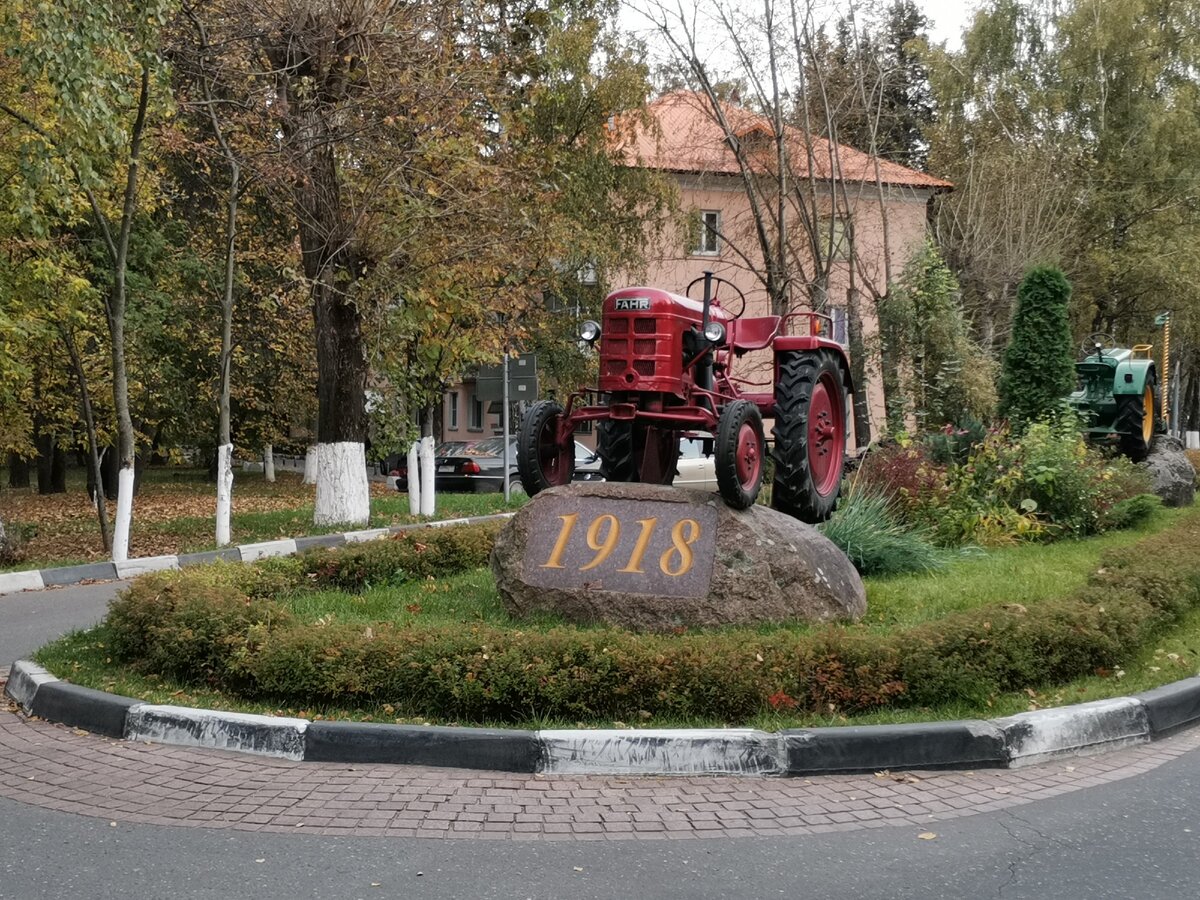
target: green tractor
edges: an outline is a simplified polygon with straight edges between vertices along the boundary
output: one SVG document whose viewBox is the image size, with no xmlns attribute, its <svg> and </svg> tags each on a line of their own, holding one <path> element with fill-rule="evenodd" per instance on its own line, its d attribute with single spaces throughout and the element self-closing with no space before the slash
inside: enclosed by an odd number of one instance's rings
<svg viewBox="0 0 1200 900">
<path fill-rule="evenodd" d="M 1090 440 L 1107 442 L 1116 441 L 1125 455 L 1137 462 L 1146 457 L 1159 424 L 1158 382 L 1156 364 L 1150 355 L 1153 345 L 1139 344 L 1129 348 L 1120 348 L 1110 334 L 1094 333 L 1082 344 L 1083 359 L 1075 364 L 1082 388 L 1069 395 L 1068 402 L 1086 424 L 1085 432 Z"/>
</svg>

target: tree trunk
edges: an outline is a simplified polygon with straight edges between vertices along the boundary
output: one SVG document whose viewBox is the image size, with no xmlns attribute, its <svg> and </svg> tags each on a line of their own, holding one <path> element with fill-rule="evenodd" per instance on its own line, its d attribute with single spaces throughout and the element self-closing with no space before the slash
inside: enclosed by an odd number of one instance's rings
<svg viewBox="0 0 1200 900">
<path fill-rule="evenodd" d="M 317 444 L 307 446 L 303 474 L 303 484 L 316 484 L 317 480 Z"/>
<path fill-rule="evenodd" d="M 30 488 L 30 469 L 28 461 L 14 452 L 10 452 L 8 456 L 9 480 L 9 488 Z"/>
<path fill-rule="evenodd" d="M 419 516 L 421 511 L 420 502 L 421 493 L 420 484 L 420 453 L 421 443 L 419 439 L 411 444 L 407 455 L 408 471 L 408 477 L 407 481 L 410 515 Z"/>
<path fill-rule="evenodd" d="M 862 333 L 862 322 L 858 291 L 850 288 L 847 292 L 847 334 L 848 352 L 851 364 L 851 375 L 855 388 L 853 399 L 853 418 L 856 448 L 867 448 L 871 440 L 870 409 L 866 363 L 866 351 Z"/>
<path fill-rule="evenodd" d="M 80 396 L 82 414 L 88 436 L 88 468 L 89 496 L 96 508 L 103 546 L 106 553 L 111 550 L 111 536 L 106 504 L 101 487 L 100 454 L 94 415 L 85 373 L 71 333 L 63 327 L 60 333 L 68 351 Z"/>
<path fill-rule="evenodd" d="M 269 443 L 265 445 L 263 456 L 264 472 L 264 478 L 267 483 L 275 483 L 276 477 L 273 450 L 273 445 Z"/>
<path fill-rule="evenodd" d="M 137 112 L 131 131 L 130 153 L 126 176 L 120 230 L 115 240 L 94 196 L 89 191 L 89 199 L 98 222 L 102 227 L 113 268 L 113 278 L 106 309 L 112 348 L 114 408 L 117 416 L 118 434 L 118 498 L 112 550 L 113 562 L 127 561 L 135 486 L 135 435 L 129 406 L 128 383 L 125 355 L 126 280 L 129 240 L 137 207 L 138 173 L 150 88 L 150 63 L 143 63 Z"/>
<path fill-rule="evenodd" d="M 422 436 L 420 444 L 420 480 L 421 484 L 420 505 L 421 515 L 433 517 L 436 510 L 435 481 L 435 440 L 433 434 L 434 408 L 431 404 L 425 411 L 422 417 Z"/>
<path fill-rule="evenodd" d="M 13 561 L 15 547 L 8 537 L 2 519 L 0 519 L 0 564 L 6 564 Z"/>
<path fill-rule="evenodd" d="M 235 302 L 234 285 L 237 257 L 236 242 L 241 170 L 237 157 L 227 141 L 214 103 L 212 87 L 207 74 L 201 72 L 201 82 L 213 133 L 228 167 L 230 179 L 226 195 L 225 247 L 223 288 L 220 303 L 222 315 L 221 344 L 219 359 L 219 405 L 217 497 L 215 532 L 218 548 L 230 544 L 230 526 L 233 484 L 231 422 L 231 388 L 232 322 Z M 203 23 L 189 9 L 188 14 L 198 31 L 203 60 L 207 59 L 208 35 Z"/>
</svg>

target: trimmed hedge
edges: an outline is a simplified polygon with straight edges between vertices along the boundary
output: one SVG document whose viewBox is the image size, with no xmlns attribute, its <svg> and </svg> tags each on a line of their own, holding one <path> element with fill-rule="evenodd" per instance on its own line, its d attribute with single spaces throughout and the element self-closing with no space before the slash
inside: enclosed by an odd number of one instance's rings
<svg viewBox="0 0 1200 900">
<path fill-rule="evenodd" d="M 739 721 L 770 708 L 849 712 L 888 706 L 923 706 L 958 700 L 980 701 L 998 693 L 1063 681 L 1116 665 L 1200 600 L 1200 516 L 1190 515 L 1170 530 L 1108 555 L 1087 586 L 1071 596 L 1027 608 L 1016 603 L 977 608 L 902 631 L 879 635 L 857 626 L 832 626 L 809 634 L 731 630 L 670 636 L 566 627 L 534 632 L 481 625 L 445 627 L 377 625 L 370 627 L 300 623 L 284 606 L 236 583 L 252 581 L 256 589 L 286 567 L 248 576 L 229 568 L 221 577 L 168 573 L 141 578 L 113 604 L 108 621 L 117 636 L 115 654 L 155 672 L 293 706 L 321 703 L 388 703 L 401 715 L 435 715 L 460 721 L 527 720 L 534 717 L 586 720 L 637 720 L 647 715 Z M 374 548 L 366 546 L 298 559 L 284 580 L 346 584 L 388 575 Z M 413 574 L 452 564 L 451 545 L 474 561 L 484 552 L 473 539 L 447 531 L 421 548 L 380 548 L 380 558 L 401 559 Z M 333 573 L 343 553 L 349 565 Z"/>
</svg>

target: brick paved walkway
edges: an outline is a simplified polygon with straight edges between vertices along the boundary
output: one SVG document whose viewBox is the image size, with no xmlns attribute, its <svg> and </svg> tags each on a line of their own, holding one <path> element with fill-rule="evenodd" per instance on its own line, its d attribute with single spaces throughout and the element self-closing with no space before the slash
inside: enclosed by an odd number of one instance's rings
<svg viewBox="0 0 1200 900">
<path fill-rule="evenodd" d="M 290 763 L 233 753 L 113 741 L 18 715 L 11 705 L 0 705 L 0 795 L 30 805 L 122 822 L 280 832 L 516 840 L 615 840 L 808 834 L 899 825 L 927 829 L 939 820 L 1015 806 L 1137 775 L 1200 746 L 1200 728 L 1159 743 L 1088 758 L 1072 758 L 1022 770 L 841 776 L 800 779 L 728 778 L 534 777 L 403 766 Z"/>
</svg>

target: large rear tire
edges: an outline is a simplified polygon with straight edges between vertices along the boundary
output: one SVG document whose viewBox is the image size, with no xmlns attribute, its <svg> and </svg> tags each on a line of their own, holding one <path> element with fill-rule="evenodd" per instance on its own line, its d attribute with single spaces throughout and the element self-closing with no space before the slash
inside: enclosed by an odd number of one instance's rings
<svg viewBox="0 0 1200 900">
<path fill-rule="evenodd" d="M 843 386 L 844 380 L 841 360 L 830 350 L 796 352 L 782 355 L 779 362 L 779 380 L 775 393 L 774 451 L 775 471 L 772 493 L 772 507 L 814 525 L 828 519 L 836 507 L 844 466 L 847 434 Z"/>
<path fill-rule="evenodd" d="M 678 432 L 659 429 L 626 421 L 601 420 L 598 424 L 597 451 L 601 461 L 600 472 L 605 481 L 654 483 L 670 485 L 674 479 L 679 450 Z"/>
<path fill-rule="evenodd" d="M 765 441 L 762 416 L 756 405 L 748 400 L 737 400 L 725 407 L 719 419 L 715 446 L 715 466 L 719 492 L 727 504 L 734 509 L 746 509 L 754 504 L 761 488 L 764 467 Z"/>
<path fill-rule="evenodd" d="M 1149 453 L 1157 425 L 1157 396 L 1156 383 L 1151 379 L 1146 385 L 1142 394 L 1138 396 L 1122 395 L 1116 397 L 1117 411 L 1114 426 L 1119 438 L 1121 452 L 1135 462 L 1142 461 Z"/>
<path fill-rule="evenodd" d="M 564 410 L 556 401 L 544 400 L 533 405 L 522 419 L 517 441 L 517 461 L 519 477 L 523 488 L 530 498 L 546 488 L 570 484 L 574 473 L 574 444 L 569 439 L 563 447 L 558 445 L 558 433 Z"/>
</svg>

